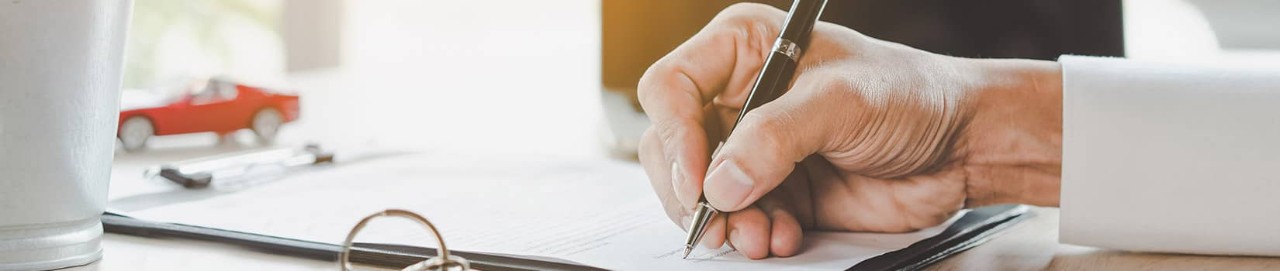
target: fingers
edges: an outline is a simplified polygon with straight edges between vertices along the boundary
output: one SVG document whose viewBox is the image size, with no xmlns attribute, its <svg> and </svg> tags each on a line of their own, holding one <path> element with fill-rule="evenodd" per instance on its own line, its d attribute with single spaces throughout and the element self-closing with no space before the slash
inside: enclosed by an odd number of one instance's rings
<svg viewBox="0 0 1280 271">
<path fill-rule="evenodd" d="M 728 240 L 739 253 L 751 259 L 761 259 L 767 257 L 769 253 L 771 228 L 771 223 L 767 215 L 761 210 L 753 206 L 736 211 L 728 216 Z"/>
<path fill-rule="evenodd" d="M 700 242 L 703 247 L 709 249 L 717 249 L 722 247 L 726 241 L 726 228 L 727 214 L 720 215 L 717 215 L 709 224 L 706 231 L 703 236 L 702 240 Z"/>
<path fill-rule="evenodd" d="M 642 137 L 639 146 L 639 157 L 654 190 L 663 206 L 664 210 L 669 218 L 678 225 L 686 226 L 688 213 L 677 199 L 674 192 L 670 177 L 672 163 L 668 162 L 666 156 L 663 152 L 656 134 L 653 130 L 647 130 Z"/>
<path fill-rule="evenodd" d="M 674 172 L 673 168 L 678 167 L 675 163 L 665 165 L 665 156 L 662 149 L 654 147 L 659 141 L 658 136 L 653 131 L 646 131 L 641 140 L 639 156 L 646 173 L 650 178 L 651 184 L 659 198 L 669 219 L 684 230 L 688 230 L 692 219 L 692 209 L 685 206 L 677 200 L 671 182 L 674 178 L 665 177 Z M 700 242 L 703 247 L 710 249 L 714 249 L 722 247 L 726 240 L 726 214 L 716 216 L 708 226 Z"/>
<path fill-rule="evenodd" d="M 893 233 L 908 232 L 937 225 L 944 222 L 963 206 L 965 195 L 964 173 L 962 169 L 945 169 L 935 173 L 896 179 L 882 179 L 838 172 L 827 161 L 820 158 L 812 158 L 801 164 L 814 179 L 843 179 L 837 182 L 813 182 L 813 191 L 824 191 L 814 194 L 813 202 L 825 203 L 813 205 L 814 218 L 813 228 L 827 230 L 883 232 Z"/>
<path fill-rule="evenodd" d="M 762 199 L 756 204 L 735 212 L 727 214 L 728 242 L 743 255 L 752 259 L 760 259 L 770 256 L 787 257 L 795 255 L 800 251 L 803 238 L 802 226 L 793 214 L 786 207 L 786 197 L 778 197 L 772 194 Z"/>
<path fill-rule="evenodd" d="M 716 208 L 723 211 L 736 211 L 750 205 L 782 183 L 794 168 L 795 164 L 824 146 L 829 137 L 826 126 L 831 124 L 817 121 L 828 117 L 815 114 L 824 110 L 820 107 L 821 99 L 814 99 L 811 94 L 797 89 L 786 94 L 774 101 L 763 105 L 745 115 L 713 159 L 710 173 L 706 179 L 704 187 L 707 200 Z"/>
<path fill-rule="evenodd" d="M 777 27 L 775 21 L 780 22 L 785 13 L 768 6 L 756 4 L 743 4 L 726 9 L 701 31 L 650 67 L 641 78 L 638 88 L 640 103 L 653 124 L 650 129 L 658 141 L 641 149 L 647 153 L 662 153 L 662 157 L 650 157 L 643 161 L 646 165 L 656 163 L 655 172 L 650 172 L 651 178 L 669 179 L 675 199 L 685 208 L 693 209 L 702 191 L 709 155 L 704 107 L 720 94 L 740 95 L 745 91 L 762 64 Z"/>
<path fill-rule="evenodd" d="M 774 256 L 785 257 L 793 256 L 799 252 L 801 247 L 803 228 L 795 215 L 790 209 L 786 208 L 792 199 L 783 193 L 778 193 L 786 191 L 776 191 L 761 199 L 755 206 L 765 213 L 770 221 L 769 245 L 768 250 L 769 254 Z"/>
<path fill-rule="evenodd" d="M 655 145 L 649 148 L 661 149 L 662 157 L 655 157 L 654 161 L 650 162 L 668 166 L 666 171 L 650 176 L 660 178 L 667 182 L 659 184 L 668 186 L 671 190 L 678 207 L 691 212 L 695 207 L 702 192 L 702 178 L 705 174 L 709 151 L 707 145 L 708 140 L 706 131 L 701 124 L 688 120 L 673 119 L 665 122 L 655 122 L 649 130 L 654 132 Z"/>
<path fill-rule="evenodd" d="M 745 94 L 764 61 L 778 32 L 778 24 L 786 13 L 763 4 L 735 4 L 721 12 L 705 27 L 687 41 L 653 64 L 641 77 L 638 88 L 641 105 L 650 117 L 662 119 L 691 117 L 700 113 L 701 105 L 725 91 Z"/>
<path fill-rule="evenodd" d="M 714 124 L 709 122 L 708 105 L 717 100 L 722 102 L 745 100 L 746 95 L 768 52 L 785 13 L 768 6 L 756 4 L 739 4 L 726 9 L 700 32 L 649 68 L 641 79 L 638 87 L 640 103 L 653 124 L 643 137 L 640 148 L 640 158 L 669 218 L 686 228 L 691 213 L 703 189 L 709 161 L 708 132 L 705 127 Z M 760 208 L 723 215 L 713 220 L 702 240 L 704 247 L 721 247 L 728 239 L 749 252 L 745 254 L 752 258 L 763 258 L 770 254 L 774 220 Z M 794 236 L 786 240 L 798 244 L 799 226 L 790 215 L 778 215 L 782 231 L 778 236 Z M 747 165 L 755 166 L 754 161 L 748 161 Z"/>
</svg>

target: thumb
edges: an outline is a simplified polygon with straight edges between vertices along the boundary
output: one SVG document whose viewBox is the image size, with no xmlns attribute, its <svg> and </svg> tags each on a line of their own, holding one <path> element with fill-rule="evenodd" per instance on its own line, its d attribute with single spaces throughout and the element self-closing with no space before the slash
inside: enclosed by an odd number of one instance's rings
<svg viewBox="0 0 1280 271">
<path fill-rule="evenodd" d="M 814 107 L 803 106 L 806 101 L 795 93 L 784 95 L 778 99 L 749 112 L 737 124 L 729 138 L 725 141 L 713 158 L 710 169 L 704 184 L 704 193 L 709 203 L 717 209 L 723 211 L 736 211 L 748 206 L 778 186 L 793 170 L 797 162 L 814 153 L 825 144 L 826 136 L 823 120 L 813 118 L 818 116 L 810 113 Z"/>
</svg>

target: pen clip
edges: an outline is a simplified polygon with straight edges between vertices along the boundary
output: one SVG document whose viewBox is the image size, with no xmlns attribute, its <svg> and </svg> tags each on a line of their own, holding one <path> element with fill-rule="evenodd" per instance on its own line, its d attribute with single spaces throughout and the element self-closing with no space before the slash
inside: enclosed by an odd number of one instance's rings
<svg viewBox="0 0 1280 271">
<path fill-rule="evenodd" d="M 329 163 L 334 162 L 334 154 L 321 148 L 314 144 L 309 144 L 299 149 L 278 149 L 217 156 L 165 164 L 148 170 L 143 174 L 148 178 L 160 177 L 190 189 L 208 188 L 215 179 L 224 179 L 249 174 L 260 167 L 269 166 L 278 166 L 286 169 L 310 165 Z M 239 174 L 228 176 L 228 172 Z"/>
</svg>

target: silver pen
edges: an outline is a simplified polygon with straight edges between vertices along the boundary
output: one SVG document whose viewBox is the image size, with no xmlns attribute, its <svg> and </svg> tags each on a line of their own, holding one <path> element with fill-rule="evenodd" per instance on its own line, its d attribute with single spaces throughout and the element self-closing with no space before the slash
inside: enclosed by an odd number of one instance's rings
<svg viewBox="0 0 1280 271">
<path fill-rule="evenodd" d="M 794 0 L 785 20 L 781 31 L 772 48 L 772 52 L 767 58 L 747 99 L 744 104 L 735 124 L 734 129 L 748 112 L 779 97 L 786 89 L 794 73 L 803 50 L 807 47 L 812 30 L 828 0 Z M 709 204 L 704 195 L 700 195 L 698 203 L 688 233 L 682 258 L 688 258 L 695 245 L 699 243 L 712 219 L 720 212 Z M 713 153 L 713 158 L 718 154 L 724 143 L 722 140 Z"/>
<path fill-rule="evenodd" d="M 200 189 L 210 187 L 215 180 L 232 180 L 247 176 L 262 176 L 255 174 L 270 173 L 313 165 L 328 164 L 334 162 L 334 153 L 321 149 L 318 145 L 310 144 L 300 148 L 279 148 L 268 150 L 237 153 L 221 155 L 165 164 L 147 169 L 144 173 L 144 177 L 149 178 L 161 177 L 189 189 Z"/>
</svg>

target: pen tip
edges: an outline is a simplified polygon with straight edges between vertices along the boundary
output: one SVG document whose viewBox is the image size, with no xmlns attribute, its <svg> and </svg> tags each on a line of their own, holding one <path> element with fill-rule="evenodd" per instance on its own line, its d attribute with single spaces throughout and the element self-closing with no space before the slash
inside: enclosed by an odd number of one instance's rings
<svg viewBox="0 0 1280 271">
<path fill-rule="evenodd" d="M 690 254 L 692 250 L 692 247 L 686 247 L 683 254 L 682 259 L 687 259 Z"/>
</svg>

